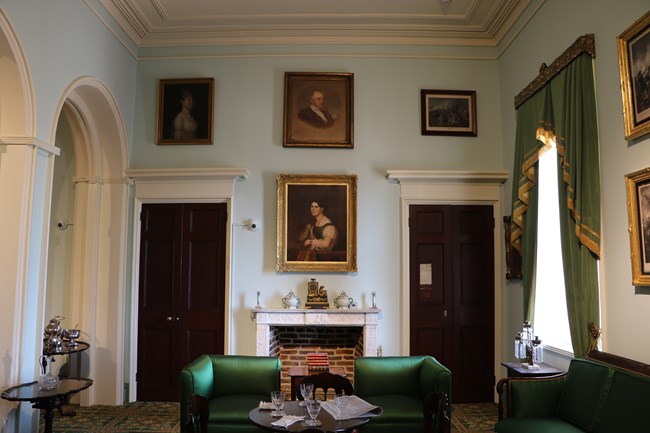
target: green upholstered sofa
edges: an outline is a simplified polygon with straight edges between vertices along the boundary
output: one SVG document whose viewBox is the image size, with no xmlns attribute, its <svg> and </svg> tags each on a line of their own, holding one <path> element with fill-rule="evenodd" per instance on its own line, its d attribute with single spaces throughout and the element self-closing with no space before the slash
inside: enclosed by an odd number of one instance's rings
<svg viewBox="0 0 650 433">
<path fill-rule="evenodd" d="M 361 433 L 444 431 L 448 431 L 450 427 L 447 416 L 451 409 L 448 402 L 451 398 L 451 372 L 430 356 L 398 356 L 394 357 L 357 357 L 354 363 L 354 379 L 355 395 L 383 409 L 383 413 L 361 428 Z"/>
<path fill-rule="evenodd" d="M 193 395 L 197 395 L 206 406 L 193 412 L 208 411 L 204 419 L 208 433 L 243 433 L 263 431 L 249 421 L 248 412 L 262 401 L 269 401 L 271 391 L 280 389 L 280 360 L 276 357 L 238 356 L 225 355 L 202 355 L 181 370 L 180 377 L 181 384 L 180 407 L 182 432 L 189 432 L 190 407 Z"/>
<path fill-rule="evenodd" d="M 499 394 L 499 421 L 494 428 L 497 433 L 576 433 L 583 432 L 606 433 L 635 433 L 650 432 L 650 366 L 633 360 L 597 351 L 591 351 L 585 359 L 572 359 L 567 373 L 544 378 L 508 378 L 500 380 L 496 388 Z"/>
</svg>

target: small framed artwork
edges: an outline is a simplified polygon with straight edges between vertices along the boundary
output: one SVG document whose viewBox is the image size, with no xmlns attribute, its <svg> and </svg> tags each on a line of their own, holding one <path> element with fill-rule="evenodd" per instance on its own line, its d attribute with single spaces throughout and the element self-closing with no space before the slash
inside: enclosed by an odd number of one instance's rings
<svg viewBox="0 0 650 433">
<path fill-rule="evenodd" d="M 296 271 L 343 272 L 357 272 L 356 224 L 357 175 L 314 175 L 280 174 L 277 178 L 277 271 L 284 272 Z"/>
<path fill-rule="evenodd" d="M 625 139 L 630 140 L 650 132 L 650 63 L 648 63 L 648 54 L 650 50 L 650 10 L 621 34 L 617 39 L 623 108 L 625 131 Z"/>
<path fill-rule="evenodd" d="M 467 136 L 477 136 L 476 99 L 476 91 L 450 90 L 441 90 L 421 89 L 421 131 L 422 135 L 444 135 Z"/>
<path fill-rule="evenodd" d="M 632 265 L 633 285 L 646 286 L 650 285 L 650 167 L 627 175 L 625 176 L 626 182 L 629 229 Z"/>
<path fill-rule="evenodd" d="M 158 89 L 158 103 L 156 144 L 213 144 L 213 111 L 214 89 L 214 78 L 191 78 L 189 79 L 160 79 Z"/>
<path fill-rule="evenodd" d="M 353 127 L 354 123 L 353 94 L 353 73 L 307 73 L 285 72 L 283 147 L 353 148 Z"/>
</svg>

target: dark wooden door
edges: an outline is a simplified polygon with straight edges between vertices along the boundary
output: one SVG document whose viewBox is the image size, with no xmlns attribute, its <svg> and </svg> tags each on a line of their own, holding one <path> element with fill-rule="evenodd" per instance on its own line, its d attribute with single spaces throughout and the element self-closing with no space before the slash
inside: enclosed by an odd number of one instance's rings
<svg viewBox="0 0 650 433">
<path fill-rule="evenodd" d="M 141 222 L 138 327 L 137 400 L 142 401 L 179 401 L 179 374 L 182 367 L 200 355 L 206 353 L 223 354 L 224 348 L 226 224 L 227 220 L 226 205 L 222 203 L 214 204 L 147 204 L 142 207 Z"/>
<path fill-rule="evenodd" d="M 410 346 L 412 355 L 431 355 L 452 371 L 452 402 L 474 402 L 493 401 L 494 382 L 494 222 L 492 206 L 474 205 L 412 205 L 409 210 L 410 292 Z"/>
</svg>

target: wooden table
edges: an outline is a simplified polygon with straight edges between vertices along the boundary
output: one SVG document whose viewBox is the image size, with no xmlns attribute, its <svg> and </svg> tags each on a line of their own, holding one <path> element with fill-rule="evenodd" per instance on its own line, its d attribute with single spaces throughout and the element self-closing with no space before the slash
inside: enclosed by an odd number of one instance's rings
<svg viewBox="0 0 650 433">
<path fill-rule="evenodd" d="M 318 374 L 324 371 L 328 371 L 333 374 L 337 374 L 345 377 L 345 372 L 344 368 L 340 367 L 330 367 L 329 370 L 309 370 L 308 367 L 290 367 L 288 371 L 288 375 L 290 378 L 290 384 L 291 400 L 296 400 L 300 381 L 305 377 L 309 375 Z"/>
<path fill-rule="evenodd" d="M 539 368 L 535 369 L 529 369 L 522 366 L 520 362 L 506 362 L 500 364 L 507 368 L 507 377 L 543 377 L 555 375 L 559 374 L 564 373 L 564 371 L 543 363 L 539 363 Z"/>
<path fill-rule="evenodd" d="M 48 390 L 42 390 L 37 381 L 19 385 L 8 389 L 2 392 L 1 398 L 11 401 L 29 401 L 33 408 L 45 410 L 44 418 L 45 420 L 44 433 L 52 433 L 53 410 L 68 404 L 70 396 L 90 387 L 93 383 L 92 379 L 80 378 L 61 378 L 59 383 L 55 388 Z M 74 412 L 63 413 L 68 416 L 74 416 Z"/>
<path fill-rule="evenodd" d="M 371 417 L 356 418 L 338 421 L 326 410 L 322 408 L 316 420 L 321 421 L 322 425 L 317 427 L 327 432 L 344 432 L 351 431 L 356 428 L 369 422 Z M 270 424 L 280 418 L 271 416 L 271 410 L 262 410 L 257 407 L 249 412 L 249 419 L 258 426 L 264 429 L 273 431 L 294 432 L 300 432 L 310 427 L 300 420 L 287 428 L 281 427 L 276 427 Z M 305 419 L 309 419 L 306 408 L 299 406 L 299 401 L 286 401 L 284 407 L 284 412 L 288 415 L 304 415 Z"/>
</svg>

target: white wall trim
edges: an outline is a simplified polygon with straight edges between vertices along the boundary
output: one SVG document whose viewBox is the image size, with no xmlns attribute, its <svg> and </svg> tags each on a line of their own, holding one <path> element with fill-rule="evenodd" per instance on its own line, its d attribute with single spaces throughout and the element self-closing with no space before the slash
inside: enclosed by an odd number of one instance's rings
<svg viewBox="0 0 650 433">
<path fill-rule="evenodd" d="M 508 178 L 508 171 L 464 171 L 388 170 L 386 177 L 389 182 L 400 184 L 401 238 L 401 274 L 402 278 L 401 287 L 402 344 L 401 351 L 404 355 L 409 354 L 410 348 L 409 337 L 410 333 L 409 294 L 410 281 L 408 272 L 410 260 L 408 243 L 409 235 L 408 218 L 410 205 L 421 204 L 459 204 L 492 205 L 495 219 L 494 236 L 494 286 L 495 292 L 494 309 L 494 373 L 497 377 L 500 373 L 501 335 L 502 319 L 501 306 L 503 279 L 501 222 L 502 218 L 502 185 Z"/>
<path fill-rule="evenodd" d="M 133 232 L 132 278 L 130 339 L 132 348 L 130 356 L 130 374 L 129 401 L 135 401 L 137 396 L 137 384 L 135 377 L 137 370 L 137 356 L 138 290 L 141 222 L 139 217 L 143 204 L 154 203 L 226 203 L 228 215 L 227 226 L 231 226 L 233 219 L 232 215 L 235 181 L 247 178 L 249 171 L 244 168 L 211 168 L 181 169 L 174 168 L 170 169 L 129 169 L 125 172 L 135 183 L 135 202 L 133 220 Z M 232 319 L 232 241 L 231 230 L 227 230 L 226 239 L 226 281 L 224 329 L 224 351 L 231 354 L 233 342 L 231 325 Z"/>
<path fill-rule="evenodd" d="M 0 145 L 13 145 L 32 146 L 54 155 L 60 155 L 60 149 L 54 145 L 41 140 L 35 137 L 17 136 L 0 136 Z"/>
</svg>

